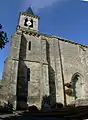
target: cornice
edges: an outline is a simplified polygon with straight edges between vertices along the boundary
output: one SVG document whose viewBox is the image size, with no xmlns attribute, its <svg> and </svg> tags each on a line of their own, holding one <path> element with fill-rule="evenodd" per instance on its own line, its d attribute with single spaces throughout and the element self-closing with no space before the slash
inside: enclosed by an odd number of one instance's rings
<svg viewBox="0 0 88 120">
<path fill-rule="evenodd" d="M 26 15 L 30 17 L 31 15 L 31 17 L 40 19 L 40 17 L 35 15 L 30 14 L 26 12 L 22 12 L 21 15 Z"/>
</svg>

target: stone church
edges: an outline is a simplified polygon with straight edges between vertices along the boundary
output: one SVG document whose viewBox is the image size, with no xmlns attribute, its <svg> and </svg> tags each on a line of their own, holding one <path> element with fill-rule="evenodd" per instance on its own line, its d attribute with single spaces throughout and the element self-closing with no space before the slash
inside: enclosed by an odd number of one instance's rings
<svg viewBox="0 0 88 120">
<path fill-rule="evenodd" d="M 3 85 L 0 89 L 0 100 L 9 102 L 8 101 L 12 104 L 14 108 L 26 107 L 28 105 L 35 105 L 39 108 L 41 108 L 42 101 L 44 96 L 49 96 L 50 102 L 51 105 L 55 103 L 60 103 L 64 105 L 64 106 L 69 105 L 75 104 L 77 106 L 83 105 L 87 105 L 88 97 L 88 46 L 77 43 L 64 39 L 54 36 L 50 36 L 45 34 L 41 34 L 38 30 L 38 25 L 39 17 L 34 14 L 31 8 L 29 8 L 24 12 L 20 12 L 18 23 L 16 28 L 16 32 L 12 35 L 11 39 L 11 45 L 9 55 L 6 59 L 4 63 L 4 70 L 1 83 Z"/>
</svg>

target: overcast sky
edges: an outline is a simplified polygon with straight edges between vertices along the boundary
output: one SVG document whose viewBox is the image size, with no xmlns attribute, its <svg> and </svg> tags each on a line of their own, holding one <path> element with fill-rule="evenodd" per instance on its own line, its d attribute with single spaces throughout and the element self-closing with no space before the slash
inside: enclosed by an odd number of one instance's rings
<svg viewBox="0 0 88 120">
<path fill-rule="evenodd" d="M 88 43 L 88 2 L 86 2 L 79 0 L 0 0 L 0 22 L 3 26 L 3 28 L 8 34 L 9 42 L 10 40 L 11 36 L 14 32 L 15 32 L 19 14 L 20 11 L 24 11 L 30 6 L 31 6 L 35 14 L 38 14 L 36 15 L 40 16 L 39 25 L 39 30 L 41 33 L 45 33 L 51 35 L 58 36 L 64 38 L 87 45 Z M 9 52 L 10 42 L 6 45 L 5 49 L 1 50 L 0 51 L 0 78 L 1 80 L 4 65 L 4 61 L 7 56 L 8 56 Z"/>
</svg>

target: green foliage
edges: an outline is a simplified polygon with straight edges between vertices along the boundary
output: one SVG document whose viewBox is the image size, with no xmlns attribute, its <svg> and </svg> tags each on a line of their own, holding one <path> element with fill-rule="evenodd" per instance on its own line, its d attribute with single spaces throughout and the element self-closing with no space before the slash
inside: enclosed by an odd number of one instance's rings
<svg viewBox="0 0 88 120">
<path fill-rule="evenodd" d="M 0 48 L 3 49 L 8 41 L 7 34 L 7 33 L 2 30 L 2 25 L 0 23 Z"/>
</svg>

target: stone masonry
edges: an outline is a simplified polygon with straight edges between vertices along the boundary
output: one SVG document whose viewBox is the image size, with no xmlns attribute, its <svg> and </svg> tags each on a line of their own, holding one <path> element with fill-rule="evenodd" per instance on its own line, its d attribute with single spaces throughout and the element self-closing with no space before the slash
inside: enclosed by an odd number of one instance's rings
<svg viewBox="0 0 88 120">
<path fill-rule="evenodd" d="M 63 39 L 58 37 L 45 35 L 38 32 L 38 23 L 39 17 L 34 15 L 30 7 L 27 11 L 20 13 L 19 20 L 16 31 L 12 36 L 10 52 L 9 55 L 5 61 L 5 63 L 3 75 L 1 83 L 2 85 L 0 88 L 0 100 L 2 104 L 2 101 L 8 102 L 8 101 L 13 105 L 14 109 L 18 108 L 25 107 L 28 105 L 35 105 L 39 108 L 41 108 L 42 101 L 44 96 L 46 95 L 50 97 L 50 103 L 51 105 L 55 103 L 60 103 L 64 105 L 74 104 L 78 106 L 83 105 L 87 105 L 88 103 L 87 101 L 88 97 L 88 46 L 79 44 L 68 40 Z M 65 85 L 69 83 L 70 87 Z M 32 22 L 34 23 L 30 23 L 30 21 Z M 27 21 L 27 26 L 26 24 Z M 65 92 L 68 91 L 67 93 Z"/>
</svg>

